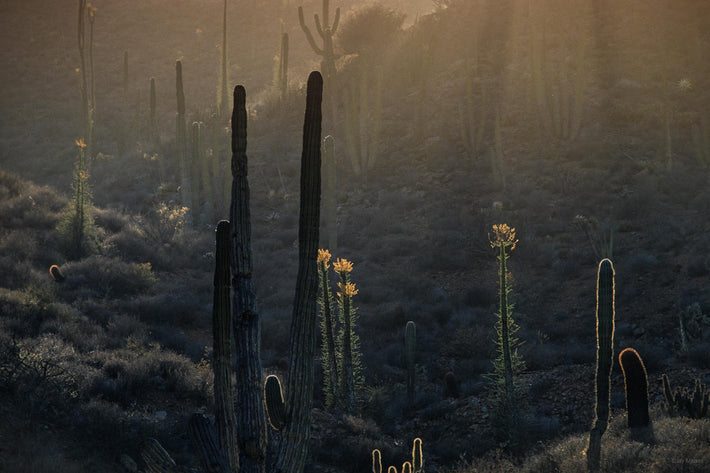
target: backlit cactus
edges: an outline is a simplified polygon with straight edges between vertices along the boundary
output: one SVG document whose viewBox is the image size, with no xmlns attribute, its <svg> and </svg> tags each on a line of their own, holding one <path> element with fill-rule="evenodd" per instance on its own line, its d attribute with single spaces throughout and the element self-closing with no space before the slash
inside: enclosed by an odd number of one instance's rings
<svg viewBox="0 0 710 473">
<path fill-rule="evenodd" d="M 615 291 L 614 268 L 611 260 L 605 259 L 599 262 L 597 284 L 597 306 L 596 310 L 597 340 L 597 359 L 595 381 L 595 417 L 589 438 L 589 445 L 586 453 L 588 471 L 599 471 L 601 452 L 601 438 L 608 425 L 610 406 L 610 380 L 613 361 L 613 346 L 615 310 Z"/>
<path fill-rule="evenodd" d="M 424 471 L 424 460 L 422 446 L 422 442 L 421 438 L 415 438 L 413 442 L 412 457 L 412 473 L 420 473 Z"/>
<path fill-rule="evenodd" d="M 321 320 L 321 333 L 322 339 L 321 356 L 324 378 L 324 391 L 326 408 L 331 408 L 336 402 L 338 382 L 337 357 L 335 338 L 335 327 L 333 313 L 333 295 L 330 287 L 328 271 L 331 255 L 328 250 L 319 249 L 317 261 L 318 265 L 320 289 L 320 295 L 318 301 L 320 306 Z"/>
<path fill-rule="evenodd" d="M 650 423 L 648 405 L 648 386 L 646 370 L 640 355 L 632 348 L 626 348 L 619 354 L 619 361 L 623 373 L 625 386 L 628 428 L 648 427 Z"/>
<path fill-rule="evenodd" d="M 280 381 L 276 375 L 269 375 L 266 379 L 264 387 L 264 396 L 267 415 L 269 422 L 273 429 L 278 430 L 282 430 L 286 424 L 286 413 L 282 390 Z"/>
<path fill-rule="evenodd" d="M 65 277 L 58 265 L 51 265 L 49 271 L 50 275 L 55 282 L 59 283 L 64 282 L 66 278 Z"/>
<path fill-rule="evenodd" d="M 318 14 L 314 15 L 315 26 L 318 33 L 322 40 L 322 47 L 317 45 L 314 38 L 305 21 L 302 7 L 298 8 L 299 21 L 300 25 L 306 36 L 307 40 L 315 53 L 322 57 L 321 66 L 321 71 L 326 81 L 334 76 L 336 71 L 335 66 L 335 56 L 333 44 L 333 37 L 337 30 L 340 18 L 340 8 L 336 9 L 334 20 L 330 24 L 329 11 L 329 0 L 323 0 L 322 7 L 322 21 Z"/>
<path fill-rule="evenodd" d="M 192 205 L 191 197 L 190 174 L 190 170 L 187 160 L 187 138 L 185 110 L 185 99 L 183 87 L 182 65 L 180 61 L 176 61 L 176 97 L 177 103 L 176 126 L 176 134 L 175 151 L 180 171 L 180 193 L 182 204 L 186 206 Z M 191 217 L 188 217 L 188 221 L 191 222 Z"/>
<path fill-rule="evenodd" d="M 410 403 L 414 398 L 416 376 L 415 369 L 416 345 L 416 324 L 412 321 L 408 321 L 405 328 L 405 356 L 407 368 L 407 392 Z"/>
<path fill-rule="evenodd" d="M 374 449 L 372 452 L 372 472 L 375 473 L 382 473 L 382 464 L 381 453 L 379 449 Z"/>
<path fill-rule="evenodd" d="M 667 374 L 663 374 L 663 388 L 666 405 L 669 414 L 674 415 L 686 415 L 691 418 L 698 419 L 705 417 L 710 413 L 710 392 L 700 379 L 696 379 L 694 388 L 692 392 L 686 388 L 678 388 L 672 390 Z"/>
</svg>

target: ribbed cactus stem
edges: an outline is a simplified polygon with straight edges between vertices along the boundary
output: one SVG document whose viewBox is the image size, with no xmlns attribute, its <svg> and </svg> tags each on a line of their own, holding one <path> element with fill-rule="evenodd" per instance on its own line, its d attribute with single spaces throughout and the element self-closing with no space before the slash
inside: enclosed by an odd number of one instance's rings
<svg viewBox="0 0 710 473">
<path fill-rule="evenodd" d="M 413 473 L 418 473 L 423 472 L 424 468 L 424 463 L 422 447 L 422 440 L 419 438 L 415 438 L 413 443 L 412 458 L 412 467 Z"/>
<path fill-rule="evenodd" d="M 319 237 L 321 185 L 321 134 L 323 79 L 319 72 L 311 72 L 307 84 L 306 109 L 304 122 L 300 185 L 299 260 L 290 339 L 291 357 L 289 365 L 287 389 L 287 411 L 289 421 L 285 429 L 282 446 L 276 465 L 277 473 L 299 473 L 303 471 L 307 455 L 310 435 L 311 410 L 314 382 L 314 368 L 313 361 L 316 349 L 316 330 L 318 281 L 317 256 Z"/>
<path fill-rule="evenodd" d="M 231 473 L 240 471 L 238 465 L 231 467 L 229 461 L 225 455 L 225 451 L 218 441 L 207 417 L 201 414 L 193 414 L 190 418 L 188 425 L 189 434 L 197 450 L 197 453 L 205 473 Z M 172 473 L 178 471 L 184 471 L 184 469 L 181 468 L 173 470 L 168 470 Z"/>
<path fill-rule="evenodd" d="M 221 220 L 216 227 L 216 240 L 213 312 L 213 359 L 214 381 L 215 411 L 215 424 L 220 448 L 228 458 L 229 464 L 234 471 L 239 471 L 238 447 L 234 441 L 236 433 L 232 380 L 231 375 L 231 327 L 230 286 L 231 282 L 229 249 L 230 241 L 229 221 Z"/>
<path fill-rule="evenodd" d="M 379 449 L 374 449 L 372 452 L 372 472 L 375 473 L 382 473 L 382 464 L 381 453 Z"/>
<path fill-rule="evenodd" d="M 327 408 L 331 408 L 335 402 L 337 395 L 338 377 L 336 356 L 335 335 L 335 330 L 333 316 L 332 294 L 329 281 L 327 261 L 320 261 L 319 265 L 322 313 L 322 345 L 324 378 L 325 402 Z"/>
<path fill-rule="evenodd" d="M 330 134 L 324 138 L 323 145 L 323 165 L 325 169 L 324 198 L 325 196 L 325 220 L 327 232 L 328 244 L 328 248 L 332 251 L 337 248 L 338 235 L 337 226 L 337 204 L 336 167 L 334 147 L 334 139 Z"/>
<path fill-rule="evenodd" d="M 648 384 L 646 370 L 640 355 L 632 348 L 626 348 L 619 354 L 619 362 L 623 373 L 625 386 L 628 427 L 630 428 L 647 427 L 650 423 L 648 404 Z"/>
<path fill-rule="evenodd" d="M 236 401 L 237 439 L 239 451 L 240 473 L 263 473 L 265 466 L 266 436 L 266 419 L 263 402 L 262 368 L 260 355 L 261 325 L 260 317 L 255 308 L 251 240 L 250 197 L 246 148 L 247 144 L 247 132 L 246 95 L 244 87 L 236 86 L 234 92 L 234 107 L 232 117 L 232 184 L 230 218 L 232 293 L 233 330 L 235 343 L 235 358 L 240 361 L 235 364 L 236 379 L 240 380 L 236 385 Z"/>
<path fill-rule="evenodd" d="M 286 423 L 286 410 L 280 381 L 278 377 L 274 375 L 269 375 L 266 379 L 264 387 L 264 397 L 268 420 L 273 429 L 278 430 L 282 430 Z"/>
<path fill-rule="evenodd" d="M 416 376 L 415 369 L 416 341 L 416 324 L 412 321 L 408 321 L 405 328 L 405 355 L 407 367 L 407 392 L 410 403 L 413 399 L 415 390 L 415 380 Z"/>
<path fill-rule="evenodd" d="M 599 263 L 597 283 L 597 307 L 596 311 L 597 329 L 597 360 L 595 380 L 595 388 L 596 398 L 594 423 L 589 438 L 589 446 L 587 452 L 588 471 L 598 471 L 600 466 L 601 448 L 601 438 L 607 427 L 608 423 L 610 407 L 610 379 L 613 360 L 613 348 L 615 305 L 615 291 L 614 268 L 612 262 L 608 259 L 604 259 Z"/>
</svg>

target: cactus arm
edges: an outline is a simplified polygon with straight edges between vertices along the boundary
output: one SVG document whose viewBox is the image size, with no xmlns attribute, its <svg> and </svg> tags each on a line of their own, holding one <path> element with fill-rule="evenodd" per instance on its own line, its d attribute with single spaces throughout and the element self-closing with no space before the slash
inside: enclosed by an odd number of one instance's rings
<svg viewBox="0 0 710 473">
<path fill-rule="evenodd" d="M 316 30 L 320 37 L 325 40 L 326 38 L 326 34 L 321 24 L 318 14 L 314 14 L 314 21 L 316 26 Z M 327 23 L 326 26 L 327 28 Z"/>
<path fill-rule="evenodd" d="M 285 405 L 281 385 L 278 377 L 274 375 L 269 375 L 265 381 L 264 390 L 264 397 L 268 420 L 273 429 L 278 430 L 282 430 L 286 424 L 287 419 Z"/>
<path fill-rule="evenodd" d="M 340 7 L 336 8 L 335 17 L 332 25 L 330 28 L 330 34 L 333 35 L 336 33 L 339 24 L 340 16 Z"/>
<path fill-rule="evenodd" d="M 317 45 L 313 36 L 311 32 L 305 23 L 302 6 L 298 8 L 299 19 L 299 23 L 306 36 L 308 42 L 316 54 L 320 56 L 324 56 L 324 51 Z"/>
</svg>

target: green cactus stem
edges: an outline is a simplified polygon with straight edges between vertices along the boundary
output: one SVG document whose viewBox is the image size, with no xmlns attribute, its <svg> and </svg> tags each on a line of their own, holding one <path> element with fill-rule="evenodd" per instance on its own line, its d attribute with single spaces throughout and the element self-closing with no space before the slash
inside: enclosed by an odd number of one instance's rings
<svg viewBox="0 0 710 473">
<path fill-rule="evenodd" d="M 416 376 L 415 371 L 416 341 L 416 324 L 412 321 L 408 321 L 405 328 L 405 356 L 407 368 L 407 392 L 409 401 L 412 402 L 414 397 Z"/>
<path fill-rule="evenodd" d="M 269 375 L 266 379 L 264 386 L 264 396 L 267 415 L 269 422 L 273 429 L 278 430 L 282 430 L 286 424 L 286 412 L 284 400 L 280 381 L 278 377 L 274 375 Z"/>
<path fill-rule="evenodd" d="M 595 409 L 595 417 L 589 438 L 589 445 L 586 453 L 587 457 L 587 466 L 589 471 L 598 471 L 600 466 L 601 448 L 601 438 L 608 425 L 610 406 L 610 380 L 613 361 L 613 347 L 615 308 L 615 291 L 614 268 L 611 260 L 605 259 L 599 262 L 597 284 L 597 306 L 596 310 L 597 330 L 597 359 L 595 381 L 595 392 L 596 396 Z"/>
<path fill-rule="evenodd" d="M 628 428 L 633 428 L 648 427 L 650 423 L 648 404 L 648 386 L 646 370 L 640 355 L 632 348 L 626 348 L 619 354 L 619 361 L 623 373 L 625 386 Z"/>
</svg>

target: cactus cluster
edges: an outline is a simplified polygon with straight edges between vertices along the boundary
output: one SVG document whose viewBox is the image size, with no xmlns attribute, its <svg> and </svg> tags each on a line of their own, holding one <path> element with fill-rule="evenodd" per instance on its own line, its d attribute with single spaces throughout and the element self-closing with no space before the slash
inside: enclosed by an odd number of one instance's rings
<svg viewBox="0 0 710 473">
<path fill-rule="evenodd" d="M 308 79 L 302 155 L 299 236 L 299 262 L 290 339 L 291 355 L 288 373 L 287 395 L 284 401 L 279 379 L 269 376 L 264 384 L 260 356 L 261 319 L 256 309 L 252 273 L 250 198 L 246 149 L 246 120 L 245 89 L 240 86 L 235 87 L 232 121 L 232 185 L 230 222 L 220 222 L 217 228 L 217 260 L 215 274 L 214 319 L 215 387 L 215 430 L 205 416 L 195 415 L 190 419 L 189 431 L 205 471 L 220 472 L 262 473 L 266 470 L 287 473 L 299 473 L 303 471 L 308 450 L 314 372 L 316 305 L 318 286 L 316 259 L 319 231 L 320 193 L 320 162 L 322 79 L 319 73 L 313 72 Z M 177 471 L 175 463 L 157 441 L 149 439 L 144 446 L 142 456 L 151 471 Z M 272 427 L 281 429 L 283 435 L 276 454 L 267 458 L 267 410 Z M 236 385 L 234 399 L 230 399 L 233 390 L 230 385 L 231 341 L 234 345 Z"/>
<path fill-rule="evenodd" d="M 422 449 L 422 440 L 419 438 L 415 438 L 413 442 L 412 456 L 410 461 L 405 461 L 402 466 L 401 473 L 424 473 L 424 461 Z M 382 464 L 382 456 L 379 449 L 374 449 L 372 452 L 372 473 L 382 473 L 383 469 Z M 387 470 L 388 473 L 398 473 L 397 467 L 393 466 L 389 466 Z"/>
<path fill-rule="evenodd" d="M 707 416 L 710 408 L 710 392 L 704 384 L 698 379 L 695 380 L 695 385 L 692 391 L 686 388 L 680 388 L 672 389 L 667 375 L 663 374 L 662 379 L 664 396 L 667 409 L 670 415 L 685 415 L 694 419 L 699 419 Z"/>
</svg>

